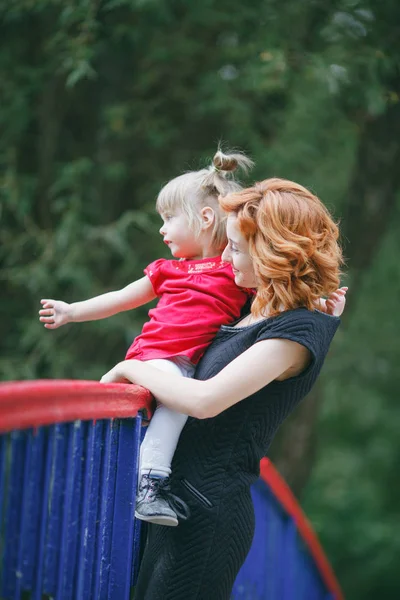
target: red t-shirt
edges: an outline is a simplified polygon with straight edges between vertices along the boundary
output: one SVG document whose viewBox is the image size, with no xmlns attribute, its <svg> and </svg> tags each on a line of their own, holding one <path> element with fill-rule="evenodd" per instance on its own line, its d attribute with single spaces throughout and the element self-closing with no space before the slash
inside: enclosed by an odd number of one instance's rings
<svg viewBox="0 0 400 600">
<path fill-rule="evenodd" d="M 220 257 L 197 260 L 173 260 L 159 259 L 149 265 L 144 272 L 148 276 L 159 299 L 157 306 L 149 311 L 150 320 L 146 322 L 140 335 L 136 337 L 126 355 L 126 359 L 136 358 L 142 360 L 180 356 L 187 356 L 193 363 L 197 363 L 222 325 L 230 323 L 239 318 L 242 308 L 252 292 L 238 287 L 235 283 L 231 265 L 222 261 Z"/>
</svg>

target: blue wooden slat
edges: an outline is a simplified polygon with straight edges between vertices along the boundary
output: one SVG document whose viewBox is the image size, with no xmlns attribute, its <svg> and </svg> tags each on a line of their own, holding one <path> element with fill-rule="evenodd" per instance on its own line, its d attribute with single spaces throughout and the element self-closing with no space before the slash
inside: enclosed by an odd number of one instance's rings
<svg viewBox="0 0 400 600">
<path fill-rule="evenodd" d="M 262 558 L 263 550 L 255 556 L 254 549 L 254 541 L 246 560 L 238 574 L 232 590 L 231 600 L 249 600 L 251 595 L 253 596 L 255 600 L 260 600 L 256 587 L 254 584 L 254 580 L 251 576 L 249 565 L 251 560 L 263 561 L 263 556 Z M 252 491 L 252 495 L 254 504 L 256 507 L 258 491 L 254 488 Z M 256 524 L 255 537 L 259 530 L 258 523 Z"/>
<path fill-rule="evenodd" d="M 256 580 L 258 593 L 261 599 L 268 598 L 280 598 L 282 577 L 282 546 L 280 537 L 284 526 L 283 521 L 286 517 L 267 486 L 260 480 L 254 487 L 254 492 L 257 491 L 255 507 L 256 517 L 256 533 L 252 548 L 253 548 L 256 555 L 260 548 L 263 548 L 263 565 L 258 571 L 254 563 L 249 563 L 250 576 Z M 254 575 L 257 572 L 263 575 L 258 577 Z"/>
<path fill-rule="evenodd" d="M 285 522 L 285 529 L 283 541 L 284 555 L 285 573 L 283 580 L 282 600 L 292 600 L 296 597 L 297 589 L 297 558 L 298 554 L 297 539 L 297 528 L 295 523 L 291 517 L 288 517 Z"/>
<path fill-rule="evenodd" d="M 1 594 L 2 598 L 9 599 L 14 598 L 18 591 L 19 581 L 22 575 L 17 569 L 21 522 L 22 495 L 21 492 L 24 480 L 24 468 L 27 439 L 26 433 L 22 431 L 13 431 L 11 435 L 10 473 L 7 497 L 7 504 L 5 514 L 5 518 L 6 524 L 4 538 L 3 571 Z"/>
<path fill-rule="evenodd" d="M 83 437 L 88 424 L 76 421 L 68 426 L 68 435 L 66 469 L 65 495 L 60 542 L 60 553 L 56 592 L 56 598 L 64 600 L 72 600 L 74 589 L 78 541 L 80 526 L 81 495 L 83 468 L 82 452 L 83 446 Z"/>
<path fill-rule="evenodd" d="M 277 511 L 274 523 L 274 538 L 275 552 L 270 552 L 270 567 L 273 574 L 274 574 L 272 580 L 274 584 L 274 598 L 282 598 L 286 568 L 285 559 L 284 537 L 285 533 L 285 525 L 287 521 L 287 517 L 280 508 L 281 515 Z"/>
<path fill-rule="evenodd" d="M 312 576 L 314 593 L 309 596 L 311 600 L 323 600 L 326 594 L 326 589 L 318 571 L 317 570 L 314 561 L 310 558 L 310 569 L 312 573 L 313 577 Z"/>
<path fill-rule="evenodd" d="M 132 565 L 135 503 L 137 484 L 138 439 L 140 435 L 141 422 L 139 417 L 136 421 L 131 419 L 123 420 L 120 425 L 115 494 L 112 540 L 110 558 L 110 573 L 108 599 L 114 599 L 129 600 Z"/>
<path fill-rule="evenodd" d="M 94 424 L 90 424 L 86 442 L 85 457 L 85 471 L 83 483 L 82 512 L 82 517 L 80 539 L 80 545 L 78 554 L 77 569 L 78 567 L 77 578 L 76 598 L 90 598 L 95 554 L 95 544 L 97 536 L 98 526 L 98 518 L 100 503 L 99 485 L 100 483 L 100 470 L 102 454 L 103 435 L 104 421 L 99 421 Z"/>
<path fill-rule="evenodd" d="M 55 441 L 57 433 L 57 427 L 53 426 L 45 430 L 44 443 L 44 468 L 42 482 L 42 491 L 40 509 L 38 539 L 37 546 L 35 550 L 37 554 L 36 561 L 34 579 L 32 589 L 32 600 L 42 600 L 43 575 L 46 544 L 46 538 L 49 510 L 50 477 L 51 478 L 53 459 L 53 451 L 56 445 Z"/>
<path fill-rule="evenodd" d="M 28 442 L 30 449 L 29 456 L 26 466 L 26 475 L 24 483 L 24 494 L 22 512 L 21 542 L 20 555 L 21 569 L 23 574 L 22 583 L 22 589 L 31 591 L 33 582 L 38 552 L 38 539 L 40 523 L 40 517 L 43 487 L 44 449 L 45 433 L 43 429 L 40 429 L 35 432 L 30 432 Z"/>
<path fill-rule="evenodd" d="M 268 593 L 271 593 L 272 597 L 280 598 L 283 591 L 283 580 L 285 576 L 284 551 L 283 538 L 287 516 L 270 491 L 268 489 L 268 504 L 270 512 L 273 516 L 269 534 L 269 551 L 267 559 L 268 569 Z M 262 504 L 259 509 L 260 513 L 263 509 Z"/>
<path fill-rule="evenodd" d="M 45 546 L 45 555 L 43 577 L 43 593 L 50 596 L 55 596 L 59 561 L 60 549 L 60 539 L 63 509 L 66 472 L 66 459 L 67 437 L 68 426 L 65 424 L 57 424 L 54 428 L 54 433 L 52 437 L 52 443 L 50 447 L 51 465 L 50 472 L 48 505 L 47 528 Z"/>
<path fill-rule="evenodd" d="M 23 480 L 22 487 L 19 492 L 21 501 L 20 533 L 18 539 L 18 545 L 16 567 L 16 572 L 17 576 L 15 580 L 14 599 L 17 600 L 20 598 L 22 590 L 22 583 L 24 575 L 23 566 L 23 546 L 29 527 L 29 523 L 32 517 L 29 513 L 30 504 L 29 491 L 30 493 L 29 482 L 29 478 L 32 465 L 32 432 L 30 431 L 25 432 L 26 438 L 23 473 Z"/>
<path fill-rule="evenodd" d="M 5 501 L 5 497 L 6 465 L 7 443 L 7 435 L 0 435 L 0 542 L 1 544 L 2 532 L 2 524 L 3 506 Z M 0 545 L 0 556 L 2 555 Z"/>
<path fill-rule="evenodd" d="M 308 571 L 309 566 L 307 553 L 302 540 L 300 538 L 297 543 L 298 551 L 298 568 L 297 585 L 297 589 L 299 600 L 308 600 L 307 592 L 308 592 L 307 588 L 309 576 Z"/>
<path fill-rule="evenodd" d="M 326 588 L 324 583 L 321 578 L 319 571 L 318 571 L 314 562 L 310 556 L 310 570 L 312 571 L 314 584 L 315 594 L 316 595 L 311 597 L 316 600 L 324 600 L 326 593 Z"/>
<path fill-rule="evenodd" d="M 110 565 L 109 561 L 111 544 L 112 530 L 112 524 L 114 505 L 115 480 L 118 445 L 119 421 L 114 421 L 107 421 L 104 430 L 104 458 L 102 465 L 100 487 L 101 506 L 100 507 L 100 519 L 95 564 L 93 576 L 92 598 L 96 600 L 108 600 L 109 569 Z"/>
<path fill-rule="evenodd" d="M 319 594 L 316 580 L 310 564 L 308 564 L 305 574 L 306 578 L 307 600 L 321 600 L 321 596 Z"/>
<path fill-rule="evenodd" d="M 323 600 L 325 591 L 313 561 L 302 541 L 300 544 L 301 551 L 299 557 L 299 561 L 301 565 L 301 572 L 302 586 L 304 594 L 303 596 L 304 600 Z"/>
<path fill-rule="evenodd" d="M 10 444 L 8 435 L 2 435 L 0 438 L 0 591 L 2 586 L 3 553 L 4 549 L 5 527 L 5 521 L 4 516 L 8 486 L 9 471 L 7 458 L 9 453 L 8 451 Z"/>
<path fill-rule="evenodd" d="M 271 561 L 271 557 L 276 548 L 275 531 L 277 524 L 277 519 L 282 516 L 267 487 L 263 482 L 259 481 L 253 486 L 252 491 L 256 522 L 253 543 L 245 562 L 238 575 L 234 585 L 232 599 L 237 600 L 262 600 L 275 597 L 275 573 Z"/>
<path fill-rule="evenodd" d="M 267 597 L 274 598 L 278 591 L 279 572 L 276 566 L 276 558 L 274 559 L 275 552 L 279 550 L 279 543 L 278 539 L 279 531 L 279 522 L 282 517 L 281 513 L 273 499 L 269 489 L 268 490 L 263 482 L 259 481 L 257 485 L 259 492 L 259 498 L 255 508 L 256 512 L 257 523 L 256 528 L 261 522 L 265 523 L 263 531 L 264 537 L 260 537 L 260 532 L 257 532 L 257 539 L 254 545 L 256 553 L 259 547 L 264 545 L 265 549 L 264 554 L 264 567 L 262 571 L 263 577 L 257 579 L 260 592 L 262 598 Z M 250 564 L 251 573 L 254 578 L 254 571 Z"/>
<path fill-rule="evenodd" d="M 135 586 L 137 580 L 139 568 L 139 560 L 141 548 L 140 547 L 142 527 L 142 521 L 138 519 L 134 519 L 133 546 L 132 574 L 131 579 L 131 587 Z M 142 418 L 139 413 L 136 419 L 136 467 L 137 473 L 139 468 L 140 448 L 142 442 L 146 433 L 146 428 L 142 426 Z"/>
<path fill-rule="evenodd" d="M 268 563 L 269 555 L 270 543 L 273 538 L 273 534 L 275 519 L 275 512 L 269 502 L 266 504 L 266 498 L 270 499 L 267 491 L 260 481 L 253 486 L 252 493 L 256 522 L 251 554 L 246 561 L 247 581 L 247 585 L 250 595 L 253 593 L 256 598 L 260 600 L 264 598 L 266 587 L 270 581 L 270 575 L 268 571 L 269 561 Z M 266 505 L 269 509 L 267 514 L 259 510 L 261 505 Z M 264 573 L 263 577 L 254 578 L 254 572 Z"/>
</svg>

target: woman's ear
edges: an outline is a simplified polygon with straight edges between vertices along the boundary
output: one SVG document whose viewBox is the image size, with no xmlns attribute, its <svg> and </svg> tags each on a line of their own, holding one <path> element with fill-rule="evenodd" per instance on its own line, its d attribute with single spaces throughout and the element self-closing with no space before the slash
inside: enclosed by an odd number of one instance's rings
<svg viewBox="0 0 400 600">
<path fill-rule="evenodd" d="M 215 213 L 214 211 L 211 207 L 207 206 L 203 208 L 202 209 L 200 213 L 202 225 L 202 230 L 206 230 L 207 229 L 214 224 L 215 218 Z"/>
</svg>

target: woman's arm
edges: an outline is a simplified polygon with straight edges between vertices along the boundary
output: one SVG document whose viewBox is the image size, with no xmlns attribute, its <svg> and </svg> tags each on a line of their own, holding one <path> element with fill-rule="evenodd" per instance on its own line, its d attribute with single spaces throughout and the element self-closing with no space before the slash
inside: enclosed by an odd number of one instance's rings
<svg viewBox="0 0 400 600">
<path fill-rule="evenodd" d="M 39 312 L 41 322 L 43 322 L 45 327 L 49 329 L 55 329 L 70 322 L 81 322 L 102 319 L 137 307 L 147 303 L 154 299 L 156 295 L 150 280 L 146 275 L 144 277 L 132 283 L 120 290 L 106 293 L 81 302 L 69 304 L 58 300 L 46 299 L 41 299 L 42 308 Z"/>
<path fill-rule="evenodd" d="M 240 401 L 258 391 L 272 381 L 296 375 L 306 367 L 310 359 L 310 353 L 305 347 L 295 342 L 283 339 L 271 339 L 258 342 L 231 362 L 219 373 L 209 380 L 203 381 L 181 377 L 164 372 L 144 362 L 129 360 L 120 363 L 100 379 L 102 383 L 130 381 L 146 388 L 164 405 L 174 410 L 200 419 L 213 417 Z"/>
</svg>

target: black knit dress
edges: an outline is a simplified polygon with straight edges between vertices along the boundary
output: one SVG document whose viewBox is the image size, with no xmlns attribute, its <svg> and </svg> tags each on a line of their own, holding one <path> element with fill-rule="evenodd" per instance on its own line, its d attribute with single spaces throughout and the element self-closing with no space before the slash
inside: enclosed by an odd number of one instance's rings
<svg viewBox="0 0 400 600">
<path fill-rule="evenodd" d="M 311 363 L 302 374 L 284 381 L 272 383 L 213 418 L 202 420 L 189 418 L 181 436 L 172 465 L 172 491 L 183 499 L 190 507 L 191 517 L 176 528 L 150 524 L 134 600 L 228 600 L 237 574 L 251 546 L 254 529 L 254 514 L 250 490 L 251 485 L 259 477 L 259 461 L 266 453 L 278 427 L 310 390 L 319 373 L 340 320 L 320 312 L 296 309 L 245 327 L 233 327 L 223 326 L 198 366 L 195 378 L 203 380 L 213 377 L 235 358 L 258 341 L 275 338 L 283 338 L 297 342 L 308 348 L 312 356 Z"/>
</svg>

